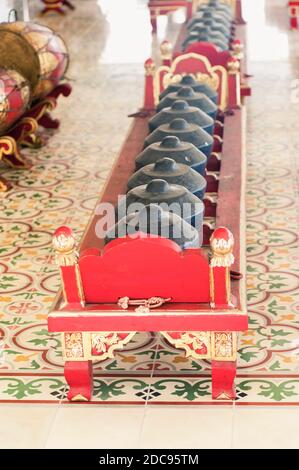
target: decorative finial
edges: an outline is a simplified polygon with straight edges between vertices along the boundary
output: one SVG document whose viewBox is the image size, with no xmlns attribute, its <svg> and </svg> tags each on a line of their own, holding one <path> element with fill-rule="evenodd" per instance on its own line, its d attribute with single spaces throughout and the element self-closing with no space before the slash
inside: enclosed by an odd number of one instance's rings
<svg viewBox="0 0 299 470">
<path fill-rule="evenodd" d="M 74 235 L 72 231 L 69 227 L 63 226 L 58 228 L 55 232 L 52 240 L 52 244 L 55 251 L 56 259 L 56 263 L 60 266 L 71 266 L 77 263 L 78 254 L 75 250 L 76 243 Z"/>
<path fill-rule="evenodd" d="M 241 42 L 240 40 L 234 40 L 232 43 L 232 53 L 233 57 L 237 58 L 238 60 L 242 60 L 244 57 L 244 46 Z"/>
<path fill-rule="evenodd" d="M 146 74 L 147 75 L 154 75 L 155 71 L 155 65 L 154 61 L 150 58 L 145 61 L 144 66 Z"/>
<path fill-rule="evenodd" d="M 160 48 L 161 56 L 163 60 L 170 60 L 172 59 L 173 47 L 171 43 L 167 40 L 165 40 L 161 43 Z"/>
<path fill-rule="evenodd" d="M 234 57 L 231 57 L 227 64 L 228 69 L 228 73 L 231 74 L 235 74 L 239 73 L 240 69 L 240 63 L 238 59 Z"/>
<path fill-rule="evenodd" d="M 234 245 L 234 239 L 232 234 L 229 230 L 224 227 L 218 227 L 213 233 L 210 239 L 210 243 L 212 251 L 211 267 L 230 267 L 234 262 L 234 257 L 232 252 Z"/>
</svg>

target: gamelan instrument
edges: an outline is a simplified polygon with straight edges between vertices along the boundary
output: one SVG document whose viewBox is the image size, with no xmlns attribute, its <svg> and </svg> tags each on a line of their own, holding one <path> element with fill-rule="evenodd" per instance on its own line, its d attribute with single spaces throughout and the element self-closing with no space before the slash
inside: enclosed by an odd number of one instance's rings
<svg viewBox="0 0 299 470">
<path fill-rule="evenodd" d="M 65 377 L 69 386 L 68 399 L 74 401 L 92 400 L 92 362 L 112 358 L 115 351 L 122 349 L 137 333 L 143 331 L 160 332 L 164 340 L 190 358 L 205 361 L 211 371 L 211 394 L 213 399 L 224 400 L 235 398 L 235 384 L 238 334 L 248 328 L 245 275 L 244 180 L 246 166 L 244 148 L 245 126 L 245 109 L 241 99 L 241 62 L 228 52 L 230 59 L 223 66 L 223 51 L 208 43 L 213 51 L 213 63 L 203 54 L 182 52 L 159 67 L 149 58 L 145 63 L 145 96 L 143 108 L 133 115 L 133 124 L 92 217 L 78 251 L 74 234 L 69 227 L 59 227 L 53 237 L 53 245 L 61 277 L 62 289 L 48 317 L 49 332 L 61 332 Z M 101 207 L 112 206 L 111 218 L 107 220 Z M 238 24 L 236 35 L 245 27 Z M 188 214 L 183 211 L 185 205 L 191 210 Z"/>
</svg>

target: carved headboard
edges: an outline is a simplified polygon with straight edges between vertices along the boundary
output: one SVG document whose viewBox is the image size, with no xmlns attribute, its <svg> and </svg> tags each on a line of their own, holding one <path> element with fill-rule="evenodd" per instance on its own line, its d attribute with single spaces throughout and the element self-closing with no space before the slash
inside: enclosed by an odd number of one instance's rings
<svg viewBox="0 0 299 470">
<path fill-rule="evenodd" d="M 183 54 L 174 59 L 170 66 L 163 65 L 157 69 L 154 75 L 154 96 L 155 106 L 158 102 L 160 93 L 171 83 L 179 82 L 184 75 L 192 75 L 200 82 L 209 84 L 213 88 L 218 91 L 219 99 L 219 108 L 222 110 L 226 109 L 228 102 L 228 73 L 225 67 L 221 65 L 216 65 L 212 66 L 208 59 L 204 56 L 190 51 L 189 53 Z"/>
<path fill-rule="evenodd" d="M 57 264 L 59 265 L 63 291 L 64 303 L 72 306 L 99 303 L 117 303 L 121 298 L 144 299 L 156 297 L 167 298 L 169 302 L 178 303 L 182 302 L 201 303 L 209 303 L 213 306 L 231 307 L 230 268 L 234 261 L 233 252 L 234 239 L 230 231 L 223 227 L 216 228 L 210 240 L 211 254 L 210 260 L 205 251 L 199 248 L 191 248 L 183 250 L 174 242 L 165 238 L 139 232 L 133 235 L 113 240 L 106 245 L 104 249 L 90 248 L 78 255 L 74 235 L 70 228 L 64 226 L 57 229 L 53 237 L 53 246 L 55 250 Z"/>
</svg>

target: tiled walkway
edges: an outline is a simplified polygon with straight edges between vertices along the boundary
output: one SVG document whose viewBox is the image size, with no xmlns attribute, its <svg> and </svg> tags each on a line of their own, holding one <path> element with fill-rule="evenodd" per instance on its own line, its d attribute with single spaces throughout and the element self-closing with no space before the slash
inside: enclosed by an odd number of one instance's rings
<svg viewBox="0 0 299 470">
<path fill-rule="evenodd" d="M 192 363 L 157 338 L 143 335 L 114 360 L 104 362 L 105 373 L 113 377 L 97 378 L 95 399 L 108 404 L 65 404 L 65 384 L 62 374 L 62 364 L 56 336 L 49 336 L 46 327 L 47 311 L 58 286 L 57 272 L 50 247 L 50 235 L 57 226 L 68 223 L 80 236 L 130 123 L 126 116 L 141 104 L 143 89 L 143 61 L 164 37 L 166 23 L 160 22 L 160 38 L 152 40 L 145 0 L 76 0 L 77 11 L 64 18 L 49 17 L 46 22 L 62 33 L 69 46 L 72 62 L 68 75 L 75 88 L 70 98 L 61 100 L 56 113 L 62 121 L 62 127 L 41 150 L 26 153 L 33 166 L 31 171 L 2 170 L 15 184 L 9 196 L 0 195 L 2 208 L 0 228 L 1 244 L 0 260 L 1 292 L 0 330 L 5 346 L 0 377 L 0 447 L 204 447 L 299 447 L 299 398 L 298 201 L 296 174 L 298 144 L 296 140 L 299 119 L 299 101 L 296 94 L 299 76 L 298 53 L 299 33 L 288 32 L 285 0 L 244 0 L 246 15 L 249 21 L 249 49 L 251 64 L 253 95 L 248 102 L 248 131 L 247 144 L 248 178 L 247 194 L 248 300 L 251 323 L 249 332 L 242 336 L 239 362 L 238 401 L 234 404 L 210 406 L 209 366 L 202 361 Z M 189 405 L 146 406 L 156 401 L 185 403 Z M 109 401 L 137 403 L 131 406 L 109 405 Z M 173 37 L 176 25 L 171 24 L 166 36 Z M 129 28 L 123 18 L 135 17 Z M 31 1 L 32 13 L 40 3 Z M 238 406 L 256 402 L 259 406 Z M 43 404 L 27 404 L 41 400 Z M 154 360 L 154 372 L 150 367 Z"/>
</svg>

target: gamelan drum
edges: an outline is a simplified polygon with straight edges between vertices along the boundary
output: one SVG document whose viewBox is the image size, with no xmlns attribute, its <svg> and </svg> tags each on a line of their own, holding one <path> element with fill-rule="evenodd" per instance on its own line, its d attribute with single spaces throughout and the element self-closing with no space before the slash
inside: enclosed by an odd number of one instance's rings
<svg viewBox="0 0 299 470">
<path fill-rule="evenodd" d="M 27 80 L 15 70 L 5 69 L 0 68 L 0 135 L 4 134 L 6 130 L 10 128 L 14 122 L 20 118 L 28 107 L 30 100 L 30 86 Z"/>
<path fill-rule="evenodd" d="M 69 61 L 69 57 L 66 46 L 62 38 L 55 32 L 48 27 L 31 22 L 19 22 L 3 23 L 0 24 L 0 62 L 3 67 L 16 70 L 20 73 L 30 82 L 32 90 L 32 98 L 37 99 L 45 96 L 58 85 L 67 69 Z"/>
</svg>

